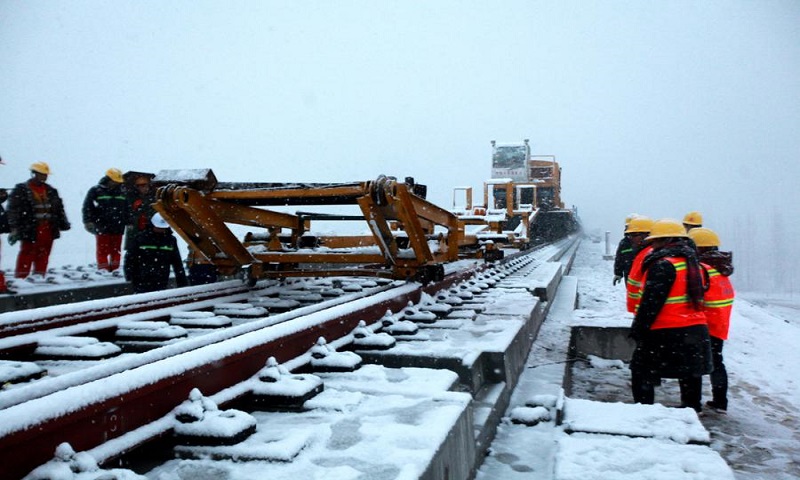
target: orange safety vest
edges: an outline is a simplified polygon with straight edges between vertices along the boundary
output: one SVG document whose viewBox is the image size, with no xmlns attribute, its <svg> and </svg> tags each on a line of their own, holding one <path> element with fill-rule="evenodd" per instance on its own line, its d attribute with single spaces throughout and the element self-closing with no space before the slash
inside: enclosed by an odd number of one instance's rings
<svg viewBox="0 0 800 480">
<path fill-rule="evenodd" d="M 632 313 L 635 313 L 641 300 L 641 293 L 645 276 L 642 270 L 642 264 L 647 255 L 654 249 L 649 245 L 637 253 L 634 259 L 626 281 L 626 298 L 627 310 Z"/>
<path fill-rule="evenodd" d="M 726 340 L 728 335 L 730 320 L 735 293 L 729 278 L 721 274 L 714 268 L 706 264 L 700 263 L 708 274 L 709 280 L 709 287 L 705 295 L 704 307 L 710 335 L 721 340 Z"/>
<path fill-rule="evenodd" d="M 696 310 L 687 293 L 687 279 L 688 275 L 686 263 L 684 259 L 672 257 L 665 257 L 674 267 L 676 272 L 676 277 L 665 302 L 652 325 L 651 330 L 670 328 L 679 328 L 708 323 L 705 314 L 702 310 Z"/>
</svg>

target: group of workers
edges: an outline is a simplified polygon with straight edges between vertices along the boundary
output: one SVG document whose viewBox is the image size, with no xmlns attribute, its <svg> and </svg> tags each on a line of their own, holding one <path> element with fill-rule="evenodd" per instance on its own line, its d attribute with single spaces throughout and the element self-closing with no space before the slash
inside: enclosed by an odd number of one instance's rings
<svg viewBox="0 0 800 480">
<path fill-rule="evenodd" d="M 185 286 L 189 284 L 175 237 L 166 221 L 153 207 L 155 196 L 151 183 L 154 174 L 138 172 L 123 173 L 118 168 L 110 168 L 95 186 L 91 187 L 87 193 L 82 208 L 82 219 L 85 230 L 95 237 L 97 270 L 113 272 L 121 267 L 122 242 L 125 237 L 123 273 L 137 293 L 161 290 L 167 286 L 172 268 L 177 286 Z M 46 162 L 35 162 L 30 166 L 31 178 L 15 186 L 10 195 L 0 188 L 0 233 L 7 233 L 10 245 L 20 242 L 14 277 L 24 279 L 32 274 L 44 277 L 47 273 L 49 258 L 54 240 L 71 227 L 58 191 L 46 182 L 52 171 Z M 217 277 L 203 270 L 197 284 L 215 281 Z M 0 269 L 0 294 L 9 292 L 4 275 Z M 7 197 L 9 201 L 7 211 L 2 207 Z"/>
<path fill-rule="evenodd" d="M 630 363 L 632 395 L 635 403 L 654 404 L 655 387 L 664 378 L 678 378 L 682 405 L 702 412 L 702 376 L 710 374 L 712 395 L 706 406 L 720 413 L 727 411 L 728 378 L 723 359 L 723 342 L 727 340 L 734 293 L 729 277 L 733 272 L 731 252 L 720 251 L 720 237 L 713 231 L 702 226 L 702 214 L 690 211 L 681 222 L 671 219 L 653 220 L 643 216 L 633 215 L 627 218 L 625 233 L 616 251 L 613 285 L 625 280 L 627 310 L 634 314 L 630 335 L 636 344 Z"/>
</svg>

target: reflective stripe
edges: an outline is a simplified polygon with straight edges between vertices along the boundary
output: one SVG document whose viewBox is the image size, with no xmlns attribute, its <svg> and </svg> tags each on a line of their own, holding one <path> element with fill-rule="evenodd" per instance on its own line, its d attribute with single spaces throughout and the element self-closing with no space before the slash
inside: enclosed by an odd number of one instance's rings
<svg viewBox="0 0 800 480">
<path fill-rule="evenodd" d="M 732 306 L 734 299 L 730 298 L 731 299 L 726 299 L 710 301 L 705 301 L 705 307 L 710 308 L 724 308 L 730 306 Z"/>
<path fill-rule="evenodd" d="M 627 282 L 630 286 L 635 287 L 641 287 L 642 283 L 639 281 L 632 279 L 629 275 Z"/>
<path fill-rule="evenodd" d="M 631 248 L 626 248 L 621 250 L 620 251 L 621 254 L 627 253 L 629 253 L 633 252 L 633 249 Z"/>
<path fill-rule="evenodd" d="M 146 250 L 158 250 L 173 251 L 174 249 L 173 247 L 169 246 L 164 246 L 146 245 L 142 245 L 138 248 Z"/>
<path fill-rule="evenodd" d="M 690 300 L 688 296 L 686 295 L 681 295 L 683 296 L 668 297 L 665 302 L 665 304 L 688 304 Z"/>
</svg>

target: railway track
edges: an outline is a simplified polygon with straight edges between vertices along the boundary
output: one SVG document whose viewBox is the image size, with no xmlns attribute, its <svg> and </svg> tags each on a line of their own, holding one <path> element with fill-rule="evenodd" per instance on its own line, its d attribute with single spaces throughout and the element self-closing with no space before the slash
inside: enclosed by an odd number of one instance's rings
<svg viewBox="0 0 800 480">
<path fill-rule="evenodd" d="M 339 295 L 326 298 L 307 296 L 309 301 L 282 312 L 238 320 L 228 327 L 195 329 L 192 335 L 164 342 L 156 348 L 138 348 L 114 358 L 89 363 L 88 369 L 77 366 L 66 373 L 13 386 L 0 392 L 0 478 L 20 478 L 51 458 L 59 445 L 66 442 L 76 451 L 89 452 L 102 466 L 171 436 L 174 429 L 174 410 L 197 389 L 223 407 L 239 404 L 252 393 L 252 380 L 272 357 L 291 372 L 307 369 L 312 357 L 311 350 L 321 337 L 334 349 L 351 347 L 355 330 L 363 320 L 371 331 L 379 331 L 386 311 L 400 312 L 408 305 L 438 297 L 443 304 L 462 293 L 467 298 L 470 286 L 494 284 L 515 271 L 529 272 L 575 251 L 575 238 L 512 256 L 493 268 L 471 261 L 448 265 L 444 280 L 423 287 L 417 283 L 371 280 L 358 291 L 346 292 L 336 279 L 291 282 L 263 281 L 250 289 L 237 282 L 225 282 L 214 286 L 106 300 L 0 316 L 0 353 L 5 359 L 33 359 L 38 345 L 53 337 L 111 338 L 112 333 L 132 324 L 168 320 L 188 311 L 208 311 L 224 304 L 259 303 L 257 299 L 299 297 L 298 292 L 319 294 L 324 288 L 340 290 Z M 545 304 L 551 287 L 546 283 L 535 288 L 524 281 L 509 288 L 528 288 Z M 469 308 L 480 309 L 477 301 Z"/>
</svg>

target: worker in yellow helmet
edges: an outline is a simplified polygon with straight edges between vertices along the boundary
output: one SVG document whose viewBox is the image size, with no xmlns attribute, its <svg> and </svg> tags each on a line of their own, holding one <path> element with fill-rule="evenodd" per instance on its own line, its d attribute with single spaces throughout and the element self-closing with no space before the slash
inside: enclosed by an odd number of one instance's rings
<svg viewBox="0 0 800 480">
<path fill-rule="evenodd" d="M 735 293 L 732 285 L 728 277 L 733 273 L 732 256 L 731 252 L 724 252 L 719 250 L 721 243 L 717 234 L 709 229 L 700 227 L 690 230 L 689 235 L 696 245 L 701 264 L 708 278 L 708 288 L 705 294 L 704 306 L 707 319 L 710 337 L 714 369 L 710 376 L 712 389 L 712 399 L 705 404 L 718 413 L 726 413 L 728 404 L 727 398 L 728 378 L 723 356 L 723 345 L 728 336 L 730 321 Z"/>
<path fill-rule="evenodd" d="M 10 196 L 8 211 L 8 217 L 10 229 L 9 240 L 10 245 L 22 241 L 16 264 L 15 277 L 24 278 L 30 276 L 32 267 L 34 274 L 45 276 L 54 240 L 60 237 L 60 231 L 69 230 L 70 226 L 65 213 L 63 203 L 56 189 L 46 183 L 51 171 L 49 165 L 44 162 L 36 162 L 30 165 L 31 178 L 27 181 L 16 185 Z"/>
<path fill-rule="evenodd" d="M 631 327 L 631 336 L 637 344 L 630 362 L 632 393 L 636 403 L 650 404 L 654 403 L 654 388 L 661 378 L 679 378 L 682 406 L 702 411 L 702 376 L 712 372 L 711 349 L 706 317 L 703 308 L 703 301 L 705 284 L 697 253 L 681 223 L 671 219 L 663 219 L 654 223 L 646 240 L 652 244 L 653 251 L 645 257 L 642 266 L 645 275 L 640 302 Z"/>
<path fill-rule="evenodd" d="M 694 228 L 702 227 L 703 220 L 702 213 L 695 211 L 687 213 L 684 217 L 683 222 L 684 229 L 688 232 Z"/>
<path fill-rule="evenodd" d="M 95 236 L 96 242 L 96 257 L 98 270 L 113 271 L 117 270 L 120 265 L 122 239 L 124 234 L 128 216 L 126 192 L 123 188 L 123 173 L 118 168 L 109 168 L 96 185 L 92 186 L 87 193 L 83 204 L 82 213 L 84 226 L 87 231 Z"/>
<path fill-rule="evenodd" d="M 654 221 L 646 217 L 639 217 L 630 222 L 626 230 L 626 234 L 630 239 L 634 249 L 634 257 L 626 279 L 626 303 L 629 312 L 635 313 L 641 296 L 642 281 L 644 277 L 641 266 L 644 259 L 652 250 L 652 246 L 648 245 L 644 240 L 650 233 Z"/>
<path fill-rule="evenodd" d="M 624 279 L 626 279 L 636 252 L 629 236 L 627 230 L 632 221 L 640 217 L 638 214 L 632 213 L 625 218 L 625 227 L 623 236 L 619 243 L 615 254 L 614 265 L 614 277 L 612 283 L 615 285 Z"/>
</svg>

